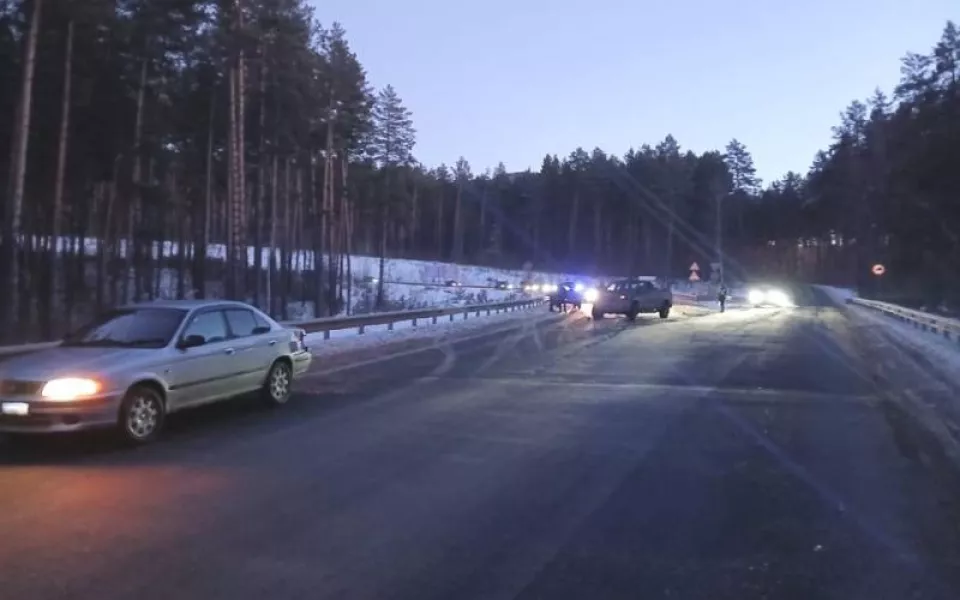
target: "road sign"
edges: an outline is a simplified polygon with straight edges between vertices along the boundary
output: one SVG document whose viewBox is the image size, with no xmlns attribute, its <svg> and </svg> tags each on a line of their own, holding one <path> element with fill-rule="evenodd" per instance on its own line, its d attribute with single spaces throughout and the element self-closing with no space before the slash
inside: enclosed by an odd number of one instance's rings
<svg viewBox="0 0 960 600">
<path fill-rule="evenodd" d="M 884 265 L 879 263 L 872 266 L 871 272 L 878 277 L 884 274 L 886 270 Z"/>
<path fill-rule="evenodd" d="M 700 281 L 700 278 L 696 271 L 692 271 L 689 277 L 690 282 L 695 282 Z"/>
<path fill-rule="evenodd" d="M 691 266 L 689 268 L 690 271 L 694 271 L 695 272 L 700 270 L 700 268 L 697 262 L 693 262 Z"/>
</svg>

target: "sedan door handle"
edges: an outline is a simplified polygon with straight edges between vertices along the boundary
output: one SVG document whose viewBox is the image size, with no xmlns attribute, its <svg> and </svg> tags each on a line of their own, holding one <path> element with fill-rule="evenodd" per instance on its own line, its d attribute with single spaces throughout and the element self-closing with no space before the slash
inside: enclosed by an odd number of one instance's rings
<svg viewBox="0 0 960 600">
<path fill-rule="evenodd" d="M 235 349 L 233 348 L 229 348 L 224 351 L 226 355 L 231 355 L 235 354 Z"/>
<path fill-rule="evenodd" d="M 269 343 L 270 346 L 275 346 L 277 343 L 277 341 L 275 340 L 271 340 Z"/>
</svg>

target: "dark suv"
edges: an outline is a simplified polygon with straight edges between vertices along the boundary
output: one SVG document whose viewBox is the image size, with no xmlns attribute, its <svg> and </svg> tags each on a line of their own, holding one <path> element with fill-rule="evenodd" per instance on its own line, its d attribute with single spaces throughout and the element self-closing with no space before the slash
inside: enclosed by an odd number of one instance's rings
<svg viewBox="0 0 960 600">
<path fill-rule="evenodd" d="M 559 310 L 565 310 L 566 306 L 571 305 L 580 311 L 583 300 L 583 285 L 573 282 L 563 282 L 557 285 L 557 289 L 549 295 L 550 311 Z"/>
</svg>

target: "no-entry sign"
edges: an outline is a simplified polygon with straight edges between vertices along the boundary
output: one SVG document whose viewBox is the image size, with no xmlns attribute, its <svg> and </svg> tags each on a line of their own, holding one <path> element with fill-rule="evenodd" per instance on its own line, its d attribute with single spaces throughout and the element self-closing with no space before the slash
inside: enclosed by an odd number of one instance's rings
<svg viewBox="0 0 960 600">
<path fill-rule="evenodd" d="M 886 270 L 884 265 L 877 263 L 879 264 L 875 264 L 872 268 L 872 273 L 877 276 L 882 276 L 885 272 Z"/>
</svg>

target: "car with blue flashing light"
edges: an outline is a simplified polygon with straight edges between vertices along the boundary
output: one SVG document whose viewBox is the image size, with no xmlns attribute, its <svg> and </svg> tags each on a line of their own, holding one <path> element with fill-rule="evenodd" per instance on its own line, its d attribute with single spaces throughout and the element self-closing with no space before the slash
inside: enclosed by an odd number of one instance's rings
<svg viewBox="0 0 960 600">
<path fill-rule="evenodd" d="M 142 302 L 109 310 L 64 339 L 58 346 L 4 360 L 0 365 L 0 434 L 31 434 L 69 432 L 97 428 L 114 428 L 125 441 L 137 444 L 152 441 L 162 429 L 166 416 L 177 411 L 257 392 L 265 403 L 274 407 L 288 403 L 293 380 L 307 371 L 313 358 L 305 343 L 305 330 L 285 327 L 254 307 L 240 302 L 202 300 Z"/>
<path fill-rule="evenodd" d="M 583 302 L 583 294 L 587 288 L 582 282 L 566 281 L 550 287 L 548 294 L 550 311 L 559 310 L 564 310 L 568 305 L 578 310 L 581 309 Z"/>
</svg>

